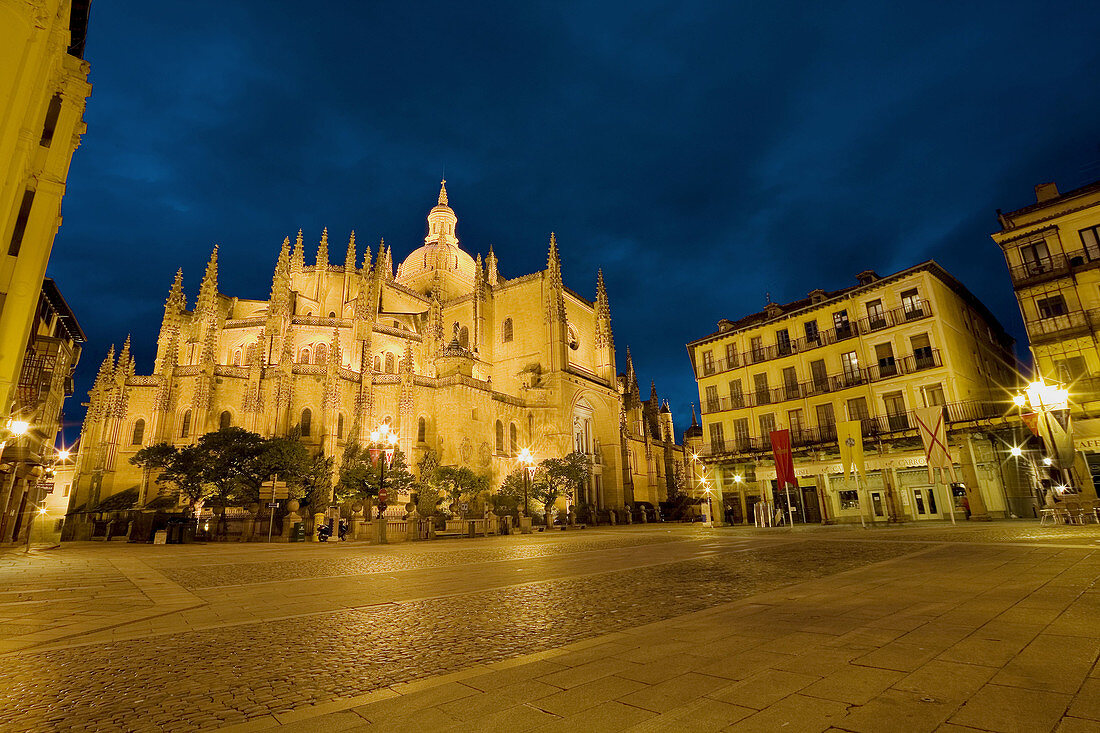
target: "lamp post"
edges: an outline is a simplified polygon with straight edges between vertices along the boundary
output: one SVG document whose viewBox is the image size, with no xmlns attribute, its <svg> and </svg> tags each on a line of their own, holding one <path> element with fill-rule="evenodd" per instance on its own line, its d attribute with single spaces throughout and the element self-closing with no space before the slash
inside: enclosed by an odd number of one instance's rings
<svg viewBox="0 0 1100 733">
<path fill-rule="evenodd" d="M 1034 424 L 1029 424 L 1042 439 L 1048 455 L 1041 460 L 1044 467 L 1055 467 L 1060 471 L 1063 485 L 1072 485 L 1072 472 L 1067 472 L 1067 468 L 1071 467 L 1074 453 L 1068 415 L 1069 399 L 1069 391 L 1057 384 L 1048 384 L 1040 378 L 1027 386 L 1024 390 L 1013 397 L 1014 404 L 1022 410 L 1026 407 L 1030 408 L 1035 418 Z M 1065 420 L 1052 419 L 1052 412 L 1065 414 Z"/>
<path fill-rule="evenodd" d="M 40 482 L 36 482 L 34 488 L 35 494 L 33 503 L 35 510 L 31 516 L 30 522 L 27 529 L 27 535 L 25 545 L 25 552 L 29 552 L 31 539 L 38 517 L 49 513 L 45 506 L 38 506 L 39 502 L 42 501 L 41 495 Z M 56 451 L 56 454 L 45 469 L 45 475 L 48 480 L 52 481 L 55 473 L 55 468 L 58 463 L 68 462 L 71 454 L 68 449 L 63 448 Z"/>
<path fill-rule="evenodd" d="M 534 457 L 528 448 L 523 448 L 518 457 L 518 459 L 523 467 L 524 491 L 524 502 L 522 507 L 520 508 L 519 517 L 521 533 L 526 534 L 531 533 L 530 518 L 527 514 L 527 510 L 529 503 L 529 496 L 530 484 L 536 469 L 536 462 Z"/>
<path fill-rule="evenodd" d="M 369 447 L 372 463 L 379 463 L 378 519 L 382 518 L 388 497 L 385 487 L 385 470 L 393 461 L 398 438 L 396 434 L 392 432 L 388 424 L 384 423 L 371 433 Z M 382 461 L 378 461 L 380 457 L 384 457 Z"/>
</svg>

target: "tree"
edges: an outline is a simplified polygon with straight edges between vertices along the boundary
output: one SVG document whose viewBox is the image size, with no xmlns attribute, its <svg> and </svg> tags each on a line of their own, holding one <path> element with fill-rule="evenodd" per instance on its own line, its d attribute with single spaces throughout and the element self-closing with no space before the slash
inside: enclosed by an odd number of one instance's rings
<svg viewBox="0 0 1100 733">
<path fill-rule="evenodd" d="M 342 454 L 337 484 L 336 494 L 338 502 L 354 499 L 366 500 L 378 497 L 380 473 L 380 465 L 372 462 L 369 448 L 362 445 L 355 441 L 349 441 Z M 388 494 L 395 500 L 398 495 L 411 493 L 417 483 L 408 468 L 404 453 L 396 447 L 391 465 L 385 469 L 385 484 Z M 378 461 L 384 460 L 384 456 L 379 456 Z"/>
<path fill-rule="evenodd" d="M 155 481 L 159 484 L 172 486 L 188 499 L 188 511 L 193 513 L 196 506 L 211 494 L 211 489 L 206 482 L 205 468 L 201 452 L 195 445 L 189 445 L 180 449 L 163 442 L 140 450 L 129 460 L 132 464 L 140 466 L 146 469 L 159 471 Z"/>
<path fill-rule="evenodd" d="M 310 507 L 312 514 L 323 513 L 333 495 L 333 488 L 332 475 L 335 457 L 326 457 L 322 450 L 309 461 L 302 472 L 298 477 L 298 484 L 303 493 L 305 503 Z"/>
<path fill-rule="evenodd" d="M 550 510 L 559 497 L 567 495 L 571 499 L 583 495 L 583 488 L 588 479 L 588 460 L 585 454 L 574 451 L 562 458 L 548 458 L 540 462 L 532 488 L 537 498 L 543 506 L 549 522 Z"/>
<path fill-rule="evenodd" d="M 505 514 L 515 512 L 524 502 L 524 474 L 527 469 L 522 467 L 508 474 L 503 481 L 499 490 L 491 496 L 490 500 L 498 514 Z M 529 513 L 531 507 L 527 506 L 525 510 Z"/>
<path fill-rule="evenodd" d="M 488 485 L 488 478 L 475 473 L 469 467 L 442 466 L 435 471 L 435 479 L 442 492 L 450 499 L 452 503 L 466 501 L 471 504 L 477 504 L 479 493 L 487 489 Z"/>
<path fill-rule="evenodd" d="M 312 460 L 307 447 L 300 441 L 300 430 L 296 425 L 287 436 L 273 437 L 266 441 L 261 459 L 265 481 L 275 476 L 284 481 L 292 498 L 301 499 L 304 493 L 301 483 L 301 478 L 307 471 Z M 259 487 L 257 487 L 255 495 L 246 497 L 251 501 L 259 501 L 260 497 Z"/>
<path fill-rule="evenodd" d="M 267 441 L 259 435 L 239 427 L 228 427 L 201 435 L 195 445 L 204 465 L 203 475 L 205 482 L 213 487 L 212 497 L 218 506 L 227 506 L 234 500 L 245 501 L 258 499 L 260 486 L 268 475 L 264 458 Z"/>
</svg>

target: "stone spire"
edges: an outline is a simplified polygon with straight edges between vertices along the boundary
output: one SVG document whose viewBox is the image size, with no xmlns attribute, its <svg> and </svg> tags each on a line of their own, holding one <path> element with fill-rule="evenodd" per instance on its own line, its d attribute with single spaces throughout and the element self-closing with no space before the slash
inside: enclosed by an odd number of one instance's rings
<svg viewBox="0 0 1100 733">
<path fill-rule="evenodd" d="M 487 282 L 489 286 L 494 287 L 498 284 L 499 277 L 498 268 L 498 262 L 493 249 L 493 245 L 490 244 L 489 252 L 485 261 L 487 269 Z"/>
<path fill-rule="evenodd" d="M 273 274 L 269 303 L 267 329 L 270 335 L 276 335 L 281 332 L 282 324 L 280 320 L 289 315 L 290 299 L 290 275 L 291 271 L 290 258 L 290 245 L 289 238 L 285 237 L 283 242 Z"/>
<path fill-rule="evenodd" d="M 693 402 L 691 404 L 691 413 L 692 419 L 691 428 L 697 428 L 699 427 L 696 414 L 695 406 Z"/>
<path fill-rule="evenodd" d="M 290 266 L 291 272 L 301 272 L 304 268 L 304 255 L 303 232 L 299 229 L 293 251 L 291 257 Z"/>
<path fill-rule="evenodd" d="M 328 234 L 327 227 L 324 227 L 317 251 L 315 262 L 316 268 L 320 271 L 326 270 L 329 264 L 328 245 Z"/>
<path fill-rule="evenodd" d="M 115 360 L 115 347 L 112 343 L 104 360 L 101 364 L 92 388 L 89 392 L 89 407 L 86 419 L 91 422 L 96 422 L 108 416 L 109 407 L 106 401 L 106 396 L 111 388 L 116 367 Z"/>
<path fill-rule="evenodd" d="M 160 374 L 175 366 L 178 359 L 178 336 L 183 312 L 186 308 L 186 300 L 182 286 L 182 269 L 178 269 L 176 276 L 165 304 L 165 310 L 157 347 L 157 354 L 154 369 L 154 374 Z"/>
<path fill-rule="evenodd" d="M 560 258 L 555 234 L 552 232 L 550 236 L 549 249 L 547 264 L 547 273 L 549 281 L 549 298 L 546 323 L 556 322 L 564 324 L 567 319 L 564 297 Z"/>
<path fill-rule="evenodd" d="M 600 268 L 597 275 L 597 290 L 595 308 L 596 313 L 595 344 L 597 348 L 613 348 L 614 344 L 611 326 L 610 310 L 602 272 Z"/>
<path fill-rule="evenodd" d="M 356 268 L 356 261 L 357 255 L 355 237 L 355 233 L 352 229 L 349 238 L 346 252 L 344 268 L 346 273 L 353 273 Z"/>
<path fill-rule="evenodd" d="M 206 268 L 197 299 L 195 312 L 197 317 L 202 320 L 208 319 L 216 314 L 217 302 L 218 250 L 218 245 L 215 245 Z"/>
<path fill-rule="evenodd" d="M 392 247 L 386 246 L 383 238 L 380 244 L 380 248 L 384 248 L 383 268 L 382 273 L 386 280 L 392 281 L 394 277 Z"/>
<path fill-rule="evenodd" d="M 631 408 L 640 405 L 640 391 L 630 349 L 628 345 L 627 350 L 626 377 L 626 388 Z"/>
<path fill-rule="evenodd" d="M 120 376 L 124 379 L 134 373 L 134 367 L 133 358 L 131 354 L 131 337 L 129 333 L 124 342 L 121 352 L 120 352 L 116 369 L 116 375 Z"/>
<path fill-rule="evenodd" d="M 438 202 L 438 206 L 449 206 L 448 197 L 445 185 L 447 180 L 443 179 L 441 182 L 441 188 L 439 193 Z"/>
<path fill-rule="evenodd" d="M 653 409 L 657 409 L 660 404 L 657 392 L 655 385 L 655 381 L 651 381 L 650 404 Z"/>
</svg>

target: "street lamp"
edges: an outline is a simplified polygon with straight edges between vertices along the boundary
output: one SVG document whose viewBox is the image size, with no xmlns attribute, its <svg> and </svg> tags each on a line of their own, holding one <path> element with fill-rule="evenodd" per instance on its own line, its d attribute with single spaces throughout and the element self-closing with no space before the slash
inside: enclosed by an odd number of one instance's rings
<svg viewBox="0 0 1100 733">
<path fill-rule="evenodd" d="M 382 423 L 377 430 L 371 432 L 370 437 L 369 449 L 372 463 L 379 463 L 379 471 L 380 475 L 378 496 L 379 500 L 378 509 L 378 519 L 382 518 L 388 497 L 384 484 L 386 467 L 392 464 L 398 439 L 397 434 L 392 432 L 388 423 Z M 383 461 L 379 462 L 379 457 L 383 457 Z"/>
<path fill-rule="evenodd" d="M 524 482 L 524 503 L 520 513 L 524 516 L 528 507 L 529 495 L 529 486 L 536 470 L 536 462 L 534 457 L 528 448 L 523 448 L 518 457 L 519 462 L 523 465 L 524 470 L 523 474 Z"/>
<path fill-rule="evenodd" d="M 27 532 L 25 547 L 25 551 L 29 553 L 30 542 L 35 526 L 37 518 L 48 514 L 48 510 L 44 503 L 39 507 L 39 502 L 45 498 L 40 496 L 41 493 L 40 482 L 35 482 L 34 488 L 35 494 L 34 503 L 37 509 L 36 513 L 31 517 Z M 54 457 L 45 468 L 45 475 L 46 479 L 52 482 L 54 479 L 57 464 L 68 461 L 71 454 L 69 450 L 63 448 L 57 450 Z"/>
</svg>

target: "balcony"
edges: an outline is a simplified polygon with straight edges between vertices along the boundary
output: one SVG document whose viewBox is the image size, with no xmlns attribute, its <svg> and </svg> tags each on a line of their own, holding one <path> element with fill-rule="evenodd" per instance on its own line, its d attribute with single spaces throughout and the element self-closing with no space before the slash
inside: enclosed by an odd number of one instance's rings
<svg viewBox="0 0 1100 733">
<path fill-rule="evenodd" d="M 861 421 L 864 440 L 876 440 L 918 437 L 915 417 L 912 410 L 898 413 L 865 417 Z M 947 404 L 943 407 L 949 428 L 966 423 L 1003 418 L 1009 406 L 1004 403 L 970 401 Z M 745 435 L 716 444 L 704 444 L 699 455 L 717 459 L 740 458 L 753 454 L 766 454 L 770 449 L 770 436 L 749 436 Z M 793 448 L 826 446 L 837 443 L 835 424 L 795 429 L 791 431 L 791 442 Z"/>
<path fill-rule="evenodd" d="M 1070 259 L 1063 254 L 1056 254 L 1048 257 L 1009 267 L 1011 277 L 1014 287 L 1019 288 L 1041 283 L 1067 274 L 1070 270 Z"/>
<path fill-rule="evenodd" d="M 815 338 L 788 339 L 769 346 L 761 346 L 737 355 L 732 359 L 713 360 L 708 364 L 700 364 L 696 378 L 711 376 L 745 366 L 761 363 L 809 351 L 869 333 L 927 318 L 932 315 L 930 301 L 920 300 L 857 321 L 853 321 L 841 327 L 818 332 Z"/>
<path fill-rule="evenodd" d="M 703 415 L 730 410 L 760 407 L 839 391 L 943 366 L 939 349 L 923 349 L 918 352 L 903 358 L 836 375 L 824 375 L 806 382 L 791 383 L 778 387 L 760 390 L 755 389 L 745 393 L 703 400 L 701 407 Z"/>
<path fill-rule="evenodd" d="M 1027 320 L 1025 325 L 1028 333 L 1030 342 L 1034 344 L 1086 334 L 1094 328 L 1094 324 L 1100 324 L 1100 312 L 1095 311 L 1074 310 L 1066 313 L 1033 320 Z"/>
</svg>

